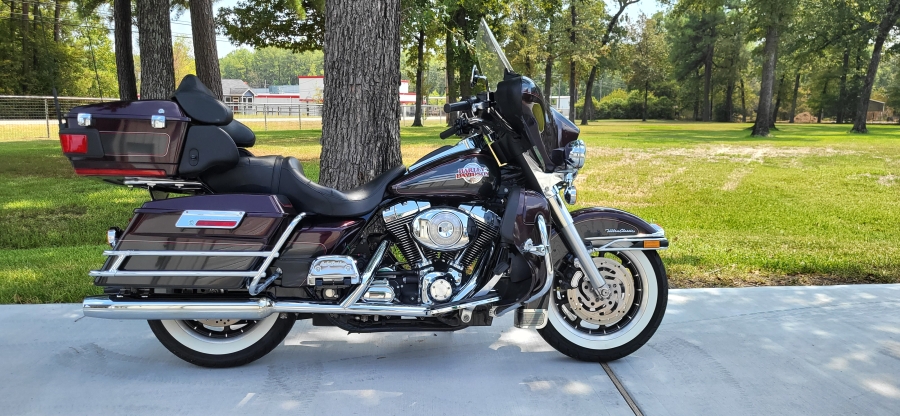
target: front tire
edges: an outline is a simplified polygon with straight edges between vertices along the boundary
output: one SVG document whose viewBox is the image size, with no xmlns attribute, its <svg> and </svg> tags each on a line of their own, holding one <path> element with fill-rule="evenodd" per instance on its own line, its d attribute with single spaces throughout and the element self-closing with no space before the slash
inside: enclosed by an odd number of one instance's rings
<svg viewBox="0 0 900 416">
<path fill-rule="evenodd" d="M 157 338 L 168 350 L 183 360 L 199 366 L 215 368 L 223 368 L 240 366 L 259 359 L 270 352 L 281 343 L 290 331 L 296 319 L 293 314 L 283 314 L 275 313 L 261 320 L 249 321 L 227 319 L 194 321 L 178 320 L 151 320 L 147 322 Z"/>
<path fill-rule="evenodd" d="M 625 357 L 643 346 L 657 330 L 665 313 L 667 304 L 668 284 L 665 270 L 658 253 L 651 251 L 626 251 L 608 254 L 604 257 L 594 258 L 595 263 L 611 288 L 614 283 L 621 293 L 615 293 L 608 299 L 600 300 L 582 289 L 586 289 L 584 277 L 576 278 L 575 286 L 558 274 L 554 287 L 549 294 L 548 326 L 538 330 L 543 339 L 560 352 L 575 359 L 592 362 L 606 362 Z M 617 301 L 629 303 L 620 306 Z M 633 293 L 624 293 L 623 288 Z M 605 301 L 609 301 L 608 309 Z"/>
</svg>

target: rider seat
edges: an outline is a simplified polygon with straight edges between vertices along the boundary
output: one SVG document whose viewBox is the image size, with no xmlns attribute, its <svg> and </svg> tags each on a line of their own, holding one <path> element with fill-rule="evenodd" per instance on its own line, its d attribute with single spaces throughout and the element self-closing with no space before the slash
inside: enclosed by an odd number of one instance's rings
<svg viewBox="0 0 900 416">
<path fill-rule="evenodd" d="M 272 156 L 256 157 L 240 157 L 237 166 L 225 172 L 203 177 L 204 182 L 216 193 L 246 193 L 279 194 L 287 197 L 298 211 L 336 217 L 358 217 L 373 211 L 382 201 L 387 188 L 391 182 L 406 172 L 406 166 L 398 166 L 378 176 L 368 183 L 357 188 L 344 192 L 317 184 L 305 176 L 300 161 L 293 157 Z"/>
</svg>

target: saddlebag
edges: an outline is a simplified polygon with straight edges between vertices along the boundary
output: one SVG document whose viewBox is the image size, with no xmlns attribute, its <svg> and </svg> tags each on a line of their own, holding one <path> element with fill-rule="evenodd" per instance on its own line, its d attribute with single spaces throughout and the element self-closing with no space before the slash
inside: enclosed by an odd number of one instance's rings
<svg viewBox="0 0 900 416">
<path fill-rule="evenodd" d="M 247 281 L 259 273 L 265 259 L 271 257 L 277 241 L 287 229 L 296 213 L 287 200 L 275 195 L 228 194 L 224 195 L 206 195 L 176 198 L 148 202 L 138 209 L 127 228 L 115 244 L 114 250 L 104 253 L 109 256 L 102 270 L 91 272 L 95 285 L 142 288 L 178 288 L 233 289 L 244 287 Z"/>
</svg>

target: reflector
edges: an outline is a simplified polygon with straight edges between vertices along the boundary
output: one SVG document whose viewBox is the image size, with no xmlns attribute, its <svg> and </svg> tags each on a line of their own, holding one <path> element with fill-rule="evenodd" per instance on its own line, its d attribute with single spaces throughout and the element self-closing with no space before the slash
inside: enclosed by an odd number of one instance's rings
<svg viewBox="0 0 900 416">
<path fill-rule="evenodd" d="M 159 177 L 165 177 L 166 175 L 165 170 L 150 169 L 106 169 L 84 168 L 76 168 L 75 171 L 77 175 L 94 176 L 105 176 L 122 177 L 126 176 Z"/>
<path fill-rule="evenodd" d="M 60 140 L 63 152 L 64 153 L 79 153 L 84 154 L 88 152 L 88 140 L 87 135 L 79 134 L 60 134 Z"/>
</svg>

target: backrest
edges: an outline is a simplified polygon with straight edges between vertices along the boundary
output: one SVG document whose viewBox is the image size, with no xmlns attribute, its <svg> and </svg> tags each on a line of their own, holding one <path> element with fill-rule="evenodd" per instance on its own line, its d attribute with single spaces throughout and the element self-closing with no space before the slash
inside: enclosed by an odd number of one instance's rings
<svg viewBox="0 0 900 416">
<path fill-rule="evenodd" d="M 233 113 L 223 102 L 219 101 L 211 91 L 194 75 L 187 75 L 183 79 L 171 98 L 177 102 L 183 111 L 191 118 L 193 123 L 198 124 L 221 126 L 225 126 L 232 122 L 233 118 Z"/>
<path fill-rule="evenodd" d="M 255 143 L 256 138 L 254 132 L 249 128 L 237 120 L 234 120 L 226 126 L 221 127 L 225 132 L 229 134 L 237 146 L 243 148 L 247 148 L 252 147 Z"/>
</svg>

